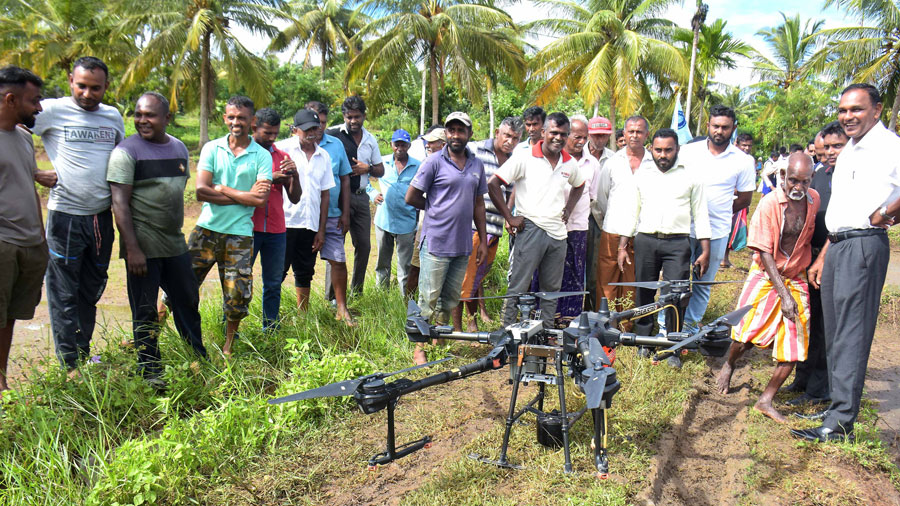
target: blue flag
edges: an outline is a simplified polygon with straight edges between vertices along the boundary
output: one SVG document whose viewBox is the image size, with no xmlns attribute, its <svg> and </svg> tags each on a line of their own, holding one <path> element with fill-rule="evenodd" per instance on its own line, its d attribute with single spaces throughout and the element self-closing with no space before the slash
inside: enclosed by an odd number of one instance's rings
<svg viewBox="0 0 900 506">
<path fill-rule="evenodd" d="M 674 110 L 671 124 L 671 128 L 676 131 L 680 145 L 683 145 L 690 141 L 693 137 L 688 128 L 686 118 L 680 102 L 680 92 L 676 97 L 676 105 Z"/>
</svg>

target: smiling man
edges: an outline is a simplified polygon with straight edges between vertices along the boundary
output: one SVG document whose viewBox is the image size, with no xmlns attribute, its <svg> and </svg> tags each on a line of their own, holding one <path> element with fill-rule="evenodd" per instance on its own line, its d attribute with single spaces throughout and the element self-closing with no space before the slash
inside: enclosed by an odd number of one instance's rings
<svg viewBox="0 0 900 506">
<path fill-rule="evenodd" d="M 113 211 L 120 238 L 119 254 L 126 262 L 126 279 L 139 372 L 150 385 L 161 390 L 165 385 L 161 377 L 162 370 L 157 336 L 159 331 L 156 303 L 160 287 L 165 291 L 173 311 L 177 330 L 199 356 L 206 357 L 206 351 L 202 341 L 199 308 L 199 286 L 191 268 L 191 260 L 182 230 L 184 215 L 184 189 L 190 176 L 188 151 L 183 142 L 165 133 L 171 118 L 168 101 L 158 93 L 143 93 L 135 105 L 134 122 L 137 133 L 121 142 L 110 156 L 107 175 L 111 190 Z"/>
<path fill-rule="evenodd" d="M 890 254 L 886 229 L 893 225 L 900 210 L 900 163 L 896 155 L 900 148 L 900 139 L 880 122 L 883 103 L 877 88 L 868 84 L 853 84 L 842 92 L 838 108 L 838 121 L 850 140 L 837 158 L 832 181 L 832 192 L 825 220 L 829 235 L 823 251 L 808 272 L 809 280 L 813 286 L 821 285 L 831 403 L 827 411 L 822 413 L 822 426 L 810 429 L 792 431 L 792 435 L 809 440 L 828 441 L 852 437 L 854 424 L 858 416 L 868 361 Z"/>
<path fill-rule="evenodd" d="M 124 137 L 124 122 L 116 108 L 101 103 L 109 84 L 108 68 L 102 61 L 93 57 L 82 57 L 75 61 L 68 80 L 72 96 L 42 100 L 43 111 L 37 118 L 33 130 L 42 140 L 54 170 L 35 172 L 35 181 L 50 188 L 47 223 L 47 241 L 51 257 L 46 276 L 48 306 L 56 353 L 63 366 L 73 374 L 79 363 L 90 355 L 90 345 L 96 317 L 96 305 L 104 291 L 114 235 L 110 190 L 106 177 L 108 160 L 111 152 Z"/>
<path fill-rule="evenodd" d="M 232 342 L 242 319 L 246 317 L 252 296 L 253 220 L 254 208 L 266 206 L 272 182 L 272 155 L 251 138 L 251 129 L 255 122 L 255 108 L 252 100 L 243 96 L 232 96 L 226 104 L 223 119 L 229 132 L 226 136 L 207 143 L 201 151 L 197 169 L 196 197 L 203 203 L 201 213 L 188 241 L 194 273 L 201 285 L 212 266 L 218 264 L 223 295 L 223 306 L 226 322 L 225 342 L 222 349 L 226 357 L 231 355 Z"/>
<path fill-rule="evenodd" d="M 570 121 L 564 113 L 549 114 L 543 126 L 543 138 L 526 153 L 518 153 L 498 170 L 488 183 L 490 199 L 503 216 L 512 234 L 516 235 L 516 241 L 510 257 L 509 285 L 507 295 L 516 295 L 528 290 L 535 270 L 539 270 L 539 285 L 543 291 L 558 291 L 561 286 L 566 252 L 567 222 L 583 192 L 585 179 L 575 159 L 564 150 L 570 131 Z M 557 300 L 541 300 L 541 316 L 545 327 L 552 328 L 557 304 Z M 515 299 L 508 299 L 504 309 L 503 326 L 515 323 L 517 308 Z M 513 217 L 501 186 L 516 184 L 515 205 L 518 214 Z M 565 190 L 572 187 L 567 199 Z"/>
</svg>

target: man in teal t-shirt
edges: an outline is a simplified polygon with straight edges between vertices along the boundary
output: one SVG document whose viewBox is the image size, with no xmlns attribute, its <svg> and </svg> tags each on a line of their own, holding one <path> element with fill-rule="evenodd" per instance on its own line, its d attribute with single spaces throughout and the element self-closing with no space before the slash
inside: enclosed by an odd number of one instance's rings
<svg viewBox="0 0 900 506">
<path fill-rule="evenodd" d="M 203 205 L 199 219 L 188 240 L 193 269 L 199 283 L 203 281 L 212 266 L 218 262 L 223 293 L 226 335 L 223 353 L 230 357 L 233 339 L 241 320 L 248 314 L 248 306 L 252 296 L 253 208 L 266 205 L 272 181 L 272 158 L 270 153 L 253 141 L 250 135 L 255 109 L 253 102 L 248 97 L 234 96 L 227 102 L 223 119 L 230 133 L 226 136 L 209 142 L 202 148 L 197 169 L 196 197 Z"/>
</svg>

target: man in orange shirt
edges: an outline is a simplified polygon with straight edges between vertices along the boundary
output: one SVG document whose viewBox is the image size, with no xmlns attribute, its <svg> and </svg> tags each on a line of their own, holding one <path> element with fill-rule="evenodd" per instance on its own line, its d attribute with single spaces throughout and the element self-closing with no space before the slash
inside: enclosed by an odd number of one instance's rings
<svg viewBox="0 0 900 506">
<path fill-rule="evenodd" d="M 762 199 L 750 222 L 748 246 L 754 251 L 753 263 L 739 299 L 738 308 L 749 304 L 754 306 L 732 330 L 732 343 L 727 360 L 718 376 L 717 385 L 721 393 L 727 394 L 736 361 L 751 347 L 772 348 L 772 354 L 777 363 L 773 376 L 754 408 L 778 422 L 784 423 L 788 420 L 774 408 L 772 401 L 777 390 L 791 373 L 796 362 L 806 360 L 808 343 L 809 291 L 804 271 L 811 261 L 811 241 L 820 200 L 817 191 L 809 189 L 813 172 L 811 158 L 802 151 L 790 155 L 784 184 Z"/>
</svg>

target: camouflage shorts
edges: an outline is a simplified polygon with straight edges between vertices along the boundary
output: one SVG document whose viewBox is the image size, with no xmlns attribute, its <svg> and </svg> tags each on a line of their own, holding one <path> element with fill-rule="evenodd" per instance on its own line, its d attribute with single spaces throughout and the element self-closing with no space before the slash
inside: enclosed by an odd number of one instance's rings
<svg viewBox="0 0 900 506">
<path fill-rule="evenodd" d="M 224 302 L 223 306 L 226 319 L 230 321 L 239 321 L 248 315 L 248 307 L 252 297 L 252 263 L 253 237 L 219 233 L 200 227 L 195 227 L 189 236 L 188 245 L 194 274 L 201 284 L 214 264 L 218 264 Z"/>
</svg>

